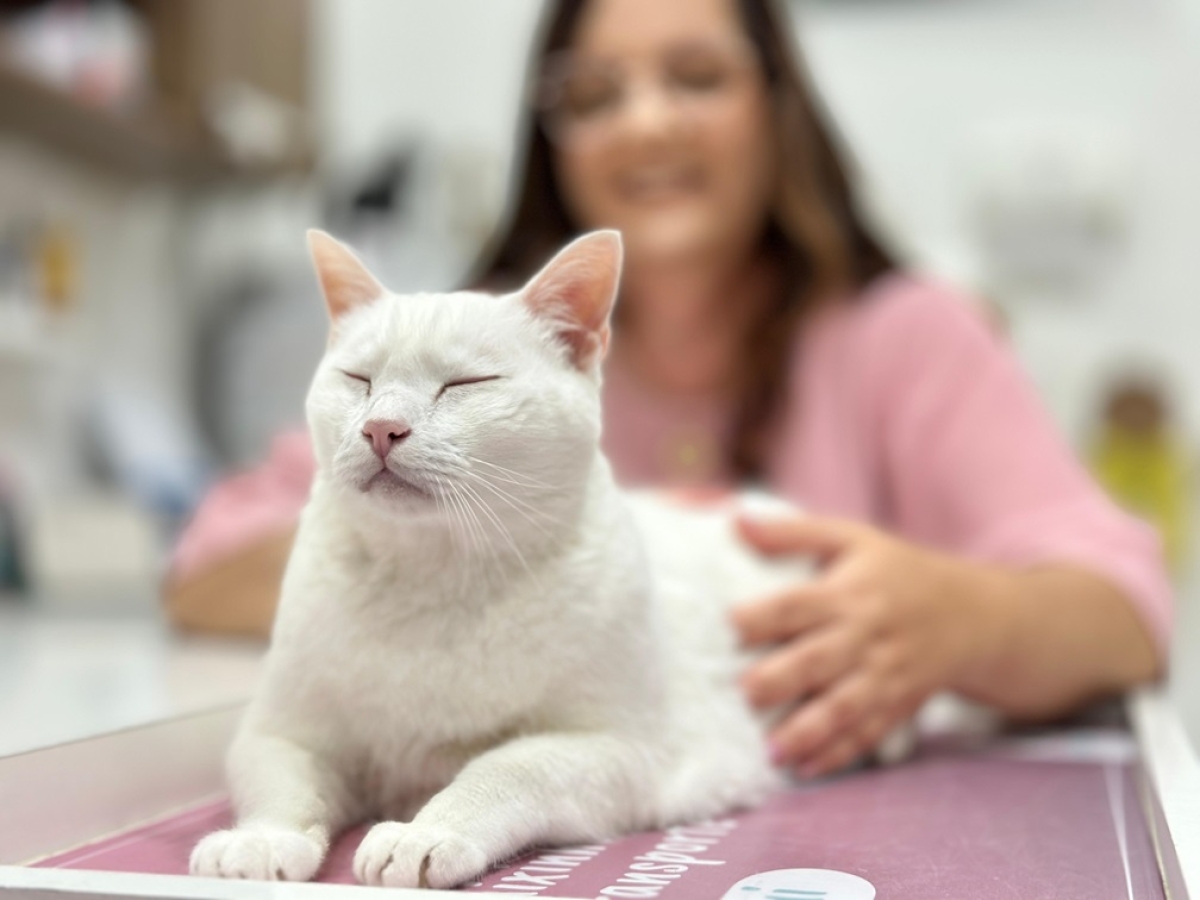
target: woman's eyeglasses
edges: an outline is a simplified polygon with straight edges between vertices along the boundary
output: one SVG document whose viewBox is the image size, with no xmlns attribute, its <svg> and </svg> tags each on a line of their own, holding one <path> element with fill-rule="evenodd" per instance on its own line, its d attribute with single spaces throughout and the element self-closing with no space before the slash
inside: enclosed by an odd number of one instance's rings
<svg viewBox="0 0 1200 900">
<path fill-rule="evenodd" d="M 603 137 L 623 115 L 635 95 L 652 91 L 678 113 L 701 118 L 743 89 L 758 68 L 757 56 L 750 46 L 689 44 L 672 48 L 655 62 L 635 66 L 617 62 L 582 58 L 566 52 L 550 57 L 538 86 L 537 104 L 543 126 L 551 139 L 560 142 Z"/>
</svg>

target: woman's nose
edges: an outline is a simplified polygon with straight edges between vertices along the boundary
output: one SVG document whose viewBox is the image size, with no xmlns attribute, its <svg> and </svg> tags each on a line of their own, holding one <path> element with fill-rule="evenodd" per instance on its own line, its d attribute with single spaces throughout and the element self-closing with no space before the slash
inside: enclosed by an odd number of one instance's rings
<svg viewBox="0 0 1200 900">
<path fill-rule="evenodd" d="M 641 135 L 655 136 L 669 132 L 675 123 L 678 113 L 675 103 L 664 86 L 655 82 L 643 82 L 629 87 L 621 113 L 622 125 L 631 132 Z"/>
</svg>

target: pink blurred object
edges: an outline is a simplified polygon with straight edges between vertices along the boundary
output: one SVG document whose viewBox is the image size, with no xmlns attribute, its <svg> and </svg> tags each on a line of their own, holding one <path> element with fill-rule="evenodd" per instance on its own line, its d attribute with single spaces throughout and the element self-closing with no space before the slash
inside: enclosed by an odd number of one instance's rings
<svg viewBox="0 0 1200 900">
<path fill-rule="evenodd" d="M 149 82 L 149 39 L 145 25 L 136 13 L 126 5 L 115 0 L 84 2 L 77 0 L 52 0 L 13 17 L 5 27 L 4 56 L 21 70 L 92 105 L 111 108 L 130 108 L 146 96 Z"/>
</svg>

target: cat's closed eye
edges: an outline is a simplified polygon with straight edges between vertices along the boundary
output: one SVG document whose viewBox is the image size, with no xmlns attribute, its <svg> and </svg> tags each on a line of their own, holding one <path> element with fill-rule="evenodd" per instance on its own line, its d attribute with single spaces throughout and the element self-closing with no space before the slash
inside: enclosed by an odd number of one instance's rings
<svg viewBox="0 0 1200 900">
<path fill-rule="evenodd" d="M 339 370 L 343 375 L 352 380 L 364 383 L 366 387 L 367 395 L 369 396 L 371 392 L 372 384 L 370 377 L 345 370 Z"/>
<path fill-rule="evenodd" d="M 440 399 L 450 388 L 463 387 L 498 380 L 504 376 L 498 375 L 491 375 L 487 376 L 481 376 L 461 378 L 449 381 L 442 385 L 435 399 Z"/>
</svg>

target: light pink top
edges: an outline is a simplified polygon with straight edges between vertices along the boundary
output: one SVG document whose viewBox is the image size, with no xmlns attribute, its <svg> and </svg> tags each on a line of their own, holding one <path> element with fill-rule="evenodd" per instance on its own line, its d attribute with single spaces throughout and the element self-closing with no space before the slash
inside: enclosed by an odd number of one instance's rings
<svg viewBox="0 0 1200 900">
<path fill-rule="evenodd" d="M 1022 566 L 1052 561 L 1073 563 L 1105 577 L 1126 592 L 1164 651 L 1172 623 L 1172 595 L 1154 530 L 1116 508 L 1093 482 L 1054 427 L 1010 349 L 962 298 L 943 286 L 901 275 L 875 282 L 858 300 L 829 308 L 811 322 L 797 341 L 790 373 L 789 407 L 767 468 L 768 487 L 814 512 L 870 521 L 917 543 L 987 561 Z M 627 485 L 727 481 L 715 451 L 731 427 L 731 409 L 720 401 L 684 403 L 655 396 L 627 372 L 610 365 L 605 386 L 605 448 L 620 479 Z M 297 432 L 278 437 L 264 466 L 220 484 L 202 505 L 176 551 L 174 573 L 189 573 L 257 538 L 292 526 L 304 503 L 314 467 L 306 435 Z"/>
</svg>

